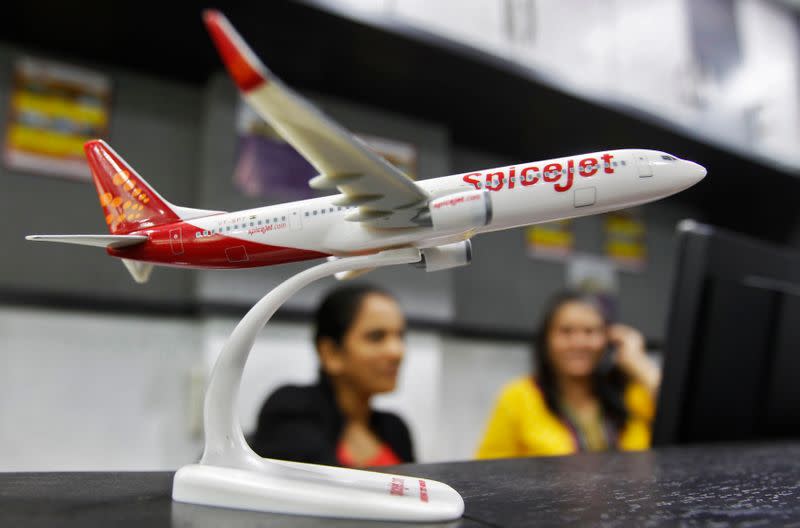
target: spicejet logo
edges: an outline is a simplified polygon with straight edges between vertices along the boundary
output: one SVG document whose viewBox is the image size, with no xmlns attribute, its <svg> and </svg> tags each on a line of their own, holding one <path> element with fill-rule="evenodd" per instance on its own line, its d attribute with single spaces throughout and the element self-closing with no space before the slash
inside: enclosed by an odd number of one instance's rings
<svg viewBox="0 0 800 528">
<path fill-rule="evenodd" d="M 542 170 L 538 165 L 530 165 L 523 167 L 517 173 L 517 167 L 511 167 L 506 170 L 485 173 L 477 172 L 464 175 L 462 180 L 473 185 L 477 191 L 483 185 L 488 191 L 500 191 L 508 182 L 508 189 L 514 189 L 516 184 L 525 187 L 535 185 L 541 180 L 548 183 L 555 183 L 554 188 L 557 192 L 567 192 L 573 185 L 576 173 L 585 178 L 595 175 L 601 168 L 597 158 L 589 157 L 580 160 L 576 169 L 574 159 L 567 160 L 566 168 L 560 163 L 552 163 L 545 165 Z M 611 160 L 615 157 L 609 153 L 605 153 L 599 158 L 603 160 L 603 169 L 605 174 L 611 174 L 615 172 Z M 485 184 L 480 181 L 481 177 L 485 177 Z"/>
</svg>

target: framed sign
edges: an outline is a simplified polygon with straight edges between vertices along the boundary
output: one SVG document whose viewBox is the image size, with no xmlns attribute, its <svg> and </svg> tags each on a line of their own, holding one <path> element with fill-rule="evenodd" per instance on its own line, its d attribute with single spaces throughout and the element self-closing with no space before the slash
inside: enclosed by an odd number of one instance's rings
<svg viewBox="0 0 800 528">
<path fill-rule="evenodd" d="M 10 108 L 4 147 L 4 158 L 7 168 L 90 181 L 91 174 L 85 159 L 83 145 L 87 140 L 105 137 L 108 129 L 111 81 L 107 76 L 88 70 L 60 63 L 24 57 L 19 59 L 15 64 L 11 91 Z"/>
</svg>

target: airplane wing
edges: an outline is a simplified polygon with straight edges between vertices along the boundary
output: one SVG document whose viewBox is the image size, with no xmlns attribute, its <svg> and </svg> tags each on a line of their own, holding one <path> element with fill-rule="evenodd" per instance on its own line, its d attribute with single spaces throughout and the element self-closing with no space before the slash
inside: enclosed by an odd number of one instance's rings
<svg viewBox="0 0 800 528">
<path fill-rule="evenodd" d="M 319 171 L 320 175 L 309 181 L 311 187 L 319 189 L 338 188 L 345 196 L 335 205 L 359 207 L 345 218 L 374 226 L 391 228 L 418 227 L 411 219 L 427 206 L 430 197 L 399 169 L 382 158 L 361 141 L 286 86 L 265 67 L 222 14 L 214 10 L 206 10 L 204 20 L 223 61 L 247 102 Z"/>
</svg>

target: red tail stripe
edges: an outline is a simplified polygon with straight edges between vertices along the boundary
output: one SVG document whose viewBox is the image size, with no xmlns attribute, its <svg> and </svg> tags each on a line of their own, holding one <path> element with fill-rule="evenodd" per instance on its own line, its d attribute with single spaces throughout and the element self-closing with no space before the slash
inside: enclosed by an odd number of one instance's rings
<svg viewBox="0 0 800 528">
<path fill-rule="evenodd" d="M 222 14 L 214 10 L 206 10 L 203 14 L 204 21 L 222 59 L 234 81 L 242 91 L 246 92 L 256 88 L 267 81 L 263 67 L 255 56 L 247 56 L 253 54 Z"/>
</svg>

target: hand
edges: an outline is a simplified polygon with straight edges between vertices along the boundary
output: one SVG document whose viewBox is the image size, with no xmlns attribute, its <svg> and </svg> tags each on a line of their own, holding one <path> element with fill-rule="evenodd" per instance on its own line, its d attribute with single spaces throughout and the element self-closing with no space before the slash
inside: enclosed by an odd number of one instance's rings
<svg viewBox="0 0 800 528">
<path fill-rule="evenodd" d="M 619 368 L 635 381 L 644 385 L 654 396 L 657 392 L 660 384 L 660 370 L 650 359 L 646 354 L 645 341 L 641 333 L 632 327 L 620 324 L 612 324 L 608 330 L 608 337 L 610 344 L 617 350 L 614 359 Z"/>
</svg>

